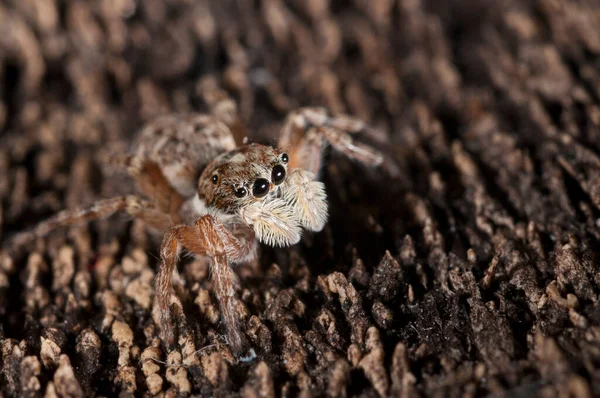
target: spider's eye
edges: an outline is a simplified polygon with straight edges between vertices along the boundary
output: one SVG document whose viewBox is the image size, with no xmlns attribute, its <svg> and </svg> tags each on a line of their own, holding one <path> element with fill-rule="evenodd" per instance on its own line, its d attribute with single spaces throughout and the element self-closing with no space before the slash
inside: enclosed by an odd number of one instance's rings
<svg viewBox="0 0 600 398">
<path fill-rule="evenodd" d="M 218 175 L 214 174 L 216 175 L 213 175 L 211 179 L 213 184 L 217 184 L 218 180 Z"/>
<path fill-rule="evenodd" d="M 288 153 L 284 153 L 283 155 L 282 153 L 281 159 L 283 163 L 287 164 L 288 160 L 289 162 L 289 158 L 287 154 Z"/>
<path fill-rule="evenodd" d="M 252 192 L 255 197 L 260 198 L 265 196 L 269 191 L 269 189 L 270 185 L 268 180 L 261 178 L 255 181 Z"/>
<path fill-rule="evenodd" d="M 272 175 L 271 177 L 274 184 L 278 185 L 282 183 L 285 180 L 286 174 L 285 168 L 281 165 L 277 165 L 273 167 L 272 171 Z"/>
<path fill-rule="evenodd" d="M 243 187 L 239 187 L 241 188 L 237 188 L 234 193 L 236 197 L 241 198 L 247 195 L 247 190 Z"/>
</svg>

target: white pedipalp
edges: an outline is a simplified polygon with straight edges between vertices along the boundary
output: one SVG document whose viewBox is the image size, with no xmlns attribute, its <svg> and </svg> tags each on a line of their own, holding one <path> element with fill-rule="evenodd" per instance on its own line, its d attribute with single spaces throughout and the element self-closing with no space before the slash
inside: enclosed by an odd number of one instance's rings
<svg viewBox="0 0 600 398">
<path fill-rule="evenodd" d="M 248 205 L 242 208 L 239 213 L 241 218 L 244 222 L 252 227 L 258 240 L 270 246 L 289 246 L 298 243 L 301 237 L 301 229 L 299 221 L 296 217 L 292 208 L 282 199 L 274 198 L 266 201 L 256 202 Z"/>
<path fill-rule="evenodd" d="M 294 169 L 290 174 L 283 186 L 283 199 L 293 211 L 295 218 L 297 218 L 303 228 L 311 231 L 318 232 L 322 230 L 327 222 L 328 214 L 328 210 L 327 197 L 324 184 L 322 182 L 314 180 L 314 174 L 308 171 L 300 169 Z"/>
</svg>

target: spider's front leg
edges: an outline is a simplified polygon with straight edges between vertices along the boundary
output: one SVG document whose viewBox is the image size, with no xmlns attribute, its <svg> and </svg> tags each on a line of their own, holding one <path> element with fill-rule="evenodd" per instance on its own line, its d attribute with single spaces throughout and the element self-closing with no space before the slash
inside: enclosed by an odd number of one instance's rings
<svg viewBox="0 0 600 398">
<path fill-rule="evenodd" d="M 122 212 L 143 220 L 148 225 L 160 231 L 166 230 L 171 224 L 171 217 L 158 209 L 151 203 L 147 201 L 131 195 L 127 195 L 108 199 L 99 200 L 89 207 L 70 210 L 65 210 L 40 223 L 30 230 L 18 233 L 13 237 L 12 242 L 15 247 L 20 248 L 32 242 L 36 239 L 46 236 L 54 230 L 61 227 L 77 225 L 96 220 L 107 218 L 114 214 Z"/>
<path fill-rule="evenodd" d="M 170 228 L 165 235 L 160 250 L 161 263 L 155 282 L 156 297 L 163 337 L 166 343 L 170 345 L 174 344 L 175 338 L 169 308 L 170 299 L 173 292 L 172 283 L 172 275 L 175 269 L 179 251 L 183 248 L 196 255 L 208 257 L 210 261 L 211 275 L 214 285 L 214 292 L 219 302 L 222 316 L 227 332 L 228 339 L 233 351 L 238 354 L 242 353 L 245 347 L 245 339 L 241 331 L 237 317 L 235 313 L 236 301 L 234 286 L 235 275 L 230 267 L 230 262 L 242 262 L 251 261 L 256 255 L 256 246 L 254 236 L 246 232 L 234 234 L 228 231 L 223 225 L 210 215 L 205 215 L 198 219 L 193 226 L 179 225 Z"/>
<path fill-rule="evenodd" d="M 341 116 L 331 117 L 323 108 L 302 108 L 293 112 L 287 117 L 281 132 L 279 147 L 288 151 L 290 158 L 289 167 L 304 169 L 317 175 L 321 165 L 322 152 L 327 142 L 335 149 L 350 158 L 372 167 L 381 165 L 384 160 L 384 155 L 376 149 L 364 144 L 359 143 L 352 139 L 351 134 L 367 134 L 370 130 L 368 126 L 360 120 L 349 116 Z"/>
<path fill-rule="evenodd" d="M 328 214 L 325 186 L 315 179 L 321 167 L 322 152 L 326 144 L 330 144 L 334 149 L 350 158 L 370 167 L 385 165 L 388 171 L 392 171 L 393 166 L 384 164 L 384 155 L 376 149 L 352 139 L 351 134 L 368 134 L 372 131 L 363 121 L 347 116 L 330 117 L 323 108 L 301 108 L 288 116 L 281 132 L 279 146 L 289 154 L 289 161 L 288 166 L 289 174 L 283 186 L 283 197 L 293 210 L 302 227 L 315 232 L 322 230 L 327 220 Z"/>
</svg>

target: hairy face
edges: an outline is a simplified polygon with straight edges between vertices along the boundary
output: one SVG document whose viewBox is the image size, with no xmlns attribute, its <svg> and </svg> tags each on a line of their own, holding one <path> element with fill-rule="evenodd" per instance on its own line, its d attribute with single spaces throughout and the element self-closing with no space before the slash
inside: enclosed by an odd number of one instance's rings
<svg viewBox="0 0 600 398">
<path fill-rule="evenodd" d="M 215 208 L 226 213 L 233 214 L 237 212 L 242 208 L 256 202 L 279 195 L 280 185 L 286 180 L 288 156 L 271 147 L 257 144 L 250 144 L 225 153 L 214 159 L 204 170 L 199 180 L 199 196 L 205 201 L 207 206 Z"/>
<path fill-rule="evenodd" d="M 209 208 L 213 208 L 225 213 L 238 215 L 243 222 L 251 226 L 260 241 L 272 246 L 287 246 L 299 242 L 302 228 L 319 232 L 325 224 L 327 217 L 327 204 L 324 186 L 321 182 L 315 181 L 312 173 L 300 169 L 288 170 L 288 155 L 272 147 L 256 144 L 241 147 L 221 155 L 208 165 L 199 179 L 199 196 Z"/>
</svg>

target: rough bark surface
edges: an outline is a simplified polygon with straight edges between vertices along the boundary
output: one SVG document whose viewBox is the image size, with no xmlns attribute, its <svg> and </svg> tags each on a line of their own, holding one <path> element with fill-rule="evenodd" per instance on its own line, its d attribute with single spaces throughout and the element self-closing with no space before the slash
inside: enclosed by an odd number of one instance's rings
<svg viewBox="0 0 600 398">
<path fill-rule="evenodd" d="M 263 249 L 259 269 L 240 268 L 240 312 L 258 358 L 238 364 L 225 342 L 205 263 L 186 260 L 179 266 L 184 284 L 178 289 L 186 314 L 177 348 L 168 353 L 160 343 L 151 312 L 158 245 L 141 223 L 117 217 L 55 233 L 18 256 L 5 249 L 0 260 L 0 395 L 9 397 L 185 395 L 263 397 L 286 396 L 507 396 L 581 397 L 600 396 L 600 271 L 597 254 L 600 244 L 600 5 L 597 1 L 392 0 L 132 1 L 68 1 L 6 0 L 0 6 L 0 238 L 5 246 L 10 236 L 57 211 L 129 191 L 132 183 L 118 174 L 102 173 L 105 154 L 126 148 L 133 133 L 158 113 L 207 109 L 202 88 L 216 82 L 235 98 L 252 141 L 273 142 L 288 110 L 315 104 L 363 118 L 381 133 L 368 139 L 384 150 L 397 171 L 393 176 L 362 168 L 332 153 L 322 174 L 330 197 L 331 219 L 324 231 L 287 250 Z"/>
</svg>

